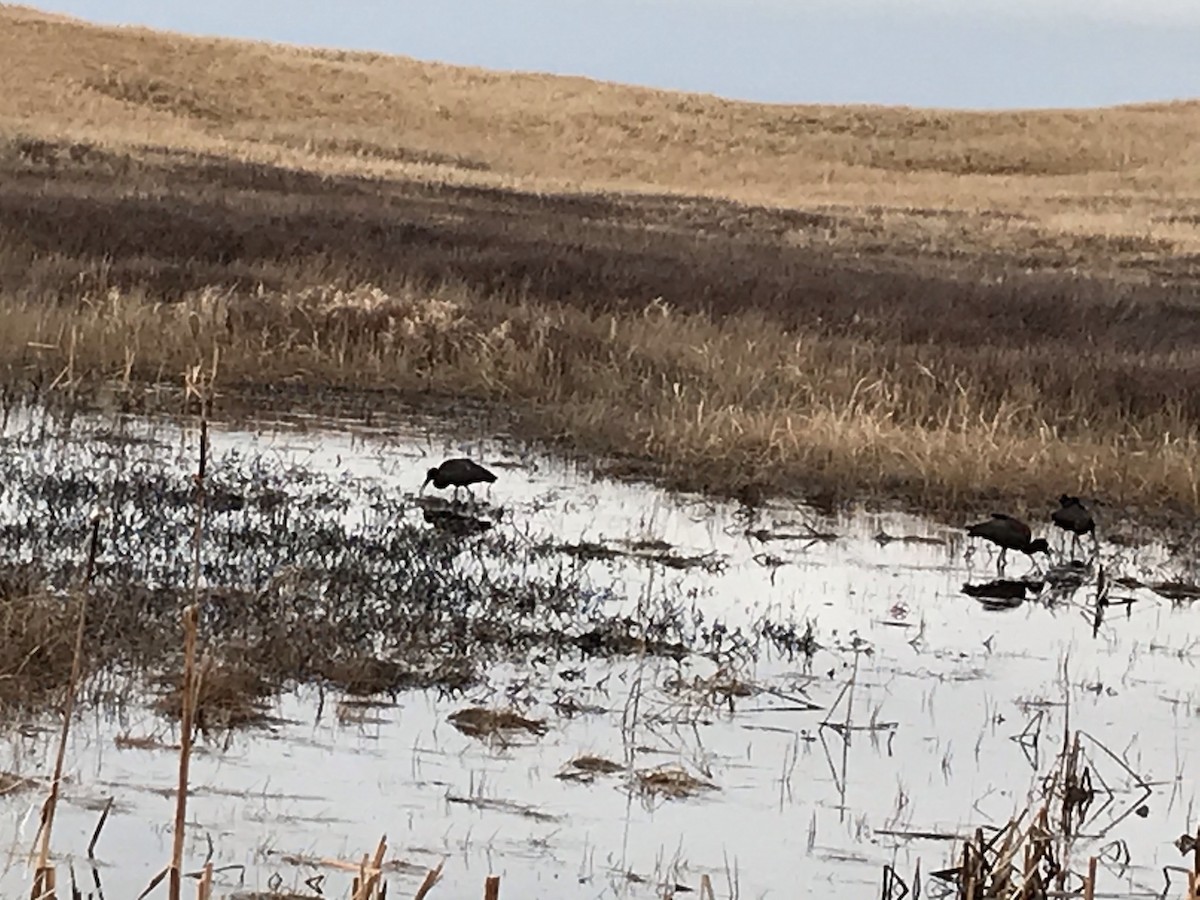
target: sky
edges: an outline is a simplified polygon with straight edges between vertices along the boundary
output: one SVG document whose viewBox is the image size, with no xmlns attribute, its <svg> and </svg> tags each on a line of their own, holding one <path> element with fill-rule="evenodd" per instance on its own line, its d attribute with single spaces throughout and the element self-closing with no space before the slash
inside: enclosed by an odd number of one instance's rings
<svg viewBox="0 0 1200 900">
<path fill-rule="evenodd" d="M 423 0 L 346 0 L 318 3 L 301 0 L 208 0 L 198 3 L 127 0 L 31 0 L 41 8 L 109 24 L 139 24 L 185 32 L 384 52 L 487 68 L 561 73 L 766 102 L 803 103 L 872 103 L 979 109 L 1069 107 L 1200 97 L 1200 0 Z"/>
</svg>

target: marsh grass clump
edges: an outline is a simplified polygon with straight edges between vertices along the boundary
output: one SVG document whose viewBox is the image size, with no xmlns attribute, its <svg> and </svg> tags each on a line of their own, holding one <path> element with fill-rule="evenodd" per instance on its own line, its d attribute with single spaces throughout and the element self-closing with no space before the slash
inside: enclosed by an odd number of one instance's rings
<svg viewBox="0 0 1200 900">
<path fill-rule="evenodd" d="M 450 714 L 448 720 L 461 732 L 469 736 L 485 739 L 507 739 L 519 732 L 539 737 L 546 733 L 547 725 L 543 720 L 533 719 L 524 716 L 512 709 L 490 709 L 482 707 L 469 707 Z"/>
<path fill-rule="evenodd" d="M 597 589 L 581 570 L 544 543 L 503 524 L 481 534 L 448 534 L 425 523 L 420 505 L 369 480 L 344 479 L 238 452 L 210 456 L 205 495 L 226 498 L 208 508 L 197 584 L 193 584 L 195 493 L 190 459 L 163 454 L 160 442 L 90 440 L 88 424 L 33 411 L 0 445 L 0 505 L 13 511 L 0 525 L 0 555 L 9 559 L 38 559 L 38 566 L 0 566 L 0 673 L 0 703 L 6 709 L 41 709 L 60 696 L 72 665 L 72 591 L 80 576 L 79 550 L 95 527 L 98 543 L 84 633 L 83 673 L 157 682 L 164 690 L 157 707 L 168 718 L 180 715 L 178 617 L 183 605 L 195 602 L 202 645 L 195 722 L 210 732 L 270 723 L 270 697 L 292 685 L 321 683 L 360 697 L 426 688 L 459 693 L 500 662 L 638 653 L 681 655 L 704 644 L 683 608 L 665 594 L 646 599 L 638 621 L 605 611 L 613 592 Z M 130 690 L 98 688 L 81 694 L 96 699 L 130 694 Z"/>
<path fill-rule="evenodd" d="M 0 771 L 0 797 L 4 797 L 40 789 L 45 787 L 40 781 L 11 772 Z"/>
<path fill-rule="evenodd" d="M 635 787 L 645 797 L 661 797 L 674 800 L 687 799 L 706 791 L 718 789 L 717 785 L 696 776 L 679 766 L 664 766 L 655 769 L 639 771 L 635 775 Z"/>
<path fill-rule="evenodd" d="M 259 672 L 243 664 L 215 664 L 210 660 L 208 664 L 201 667 L 194 711 L 194 722 L 202 735 L 225 733 L 233 729 L 268 725 L 272 720 L 266 700 L 274 693 L 275 686 L 265 680 Z M 172 719 L 179 719 L 182 713 L 182 682 L 178 677 L 169 680 L 170 686 L 155 703 L 156 710 Z"/>
<path fill-rule="evenodd" d="M 66 599 L 41 587 L 31 592 L 24 584 L 19 592 L 0 594 L 0 718 L 40 709 L 59 702 L 69 682 L 74 652 L 75 611 Z M 88 672 L 91 653 L 83 669 Z"/>
<path fill-rule="evenodd" d="M 598 776 L 613 774 L 624 770 L 626 766 L 603 757 L 589 754 L 584 754 L 570 760 L 562 770 L 554 776 L 561 780 L 586 783 L 591 784 Z"/>
</svg>

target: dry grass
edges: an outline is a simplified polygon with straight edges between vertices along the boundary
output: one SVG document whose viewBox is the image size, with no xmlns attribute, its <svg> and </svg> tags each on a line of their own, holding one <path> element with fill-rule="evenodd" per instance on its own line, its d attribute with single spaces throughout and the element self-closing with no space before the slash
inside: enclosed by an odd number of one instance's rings
<svg viewBox="0 0 1200 900">
<path fill-rule="evenodd" d="M 1195 217 L 1197 206 L 1186 186 L 1200 171 L 1191 149 L 1200 137 L 1200 113 L 1190 104 L 1156 104 L 1110 110 L 976 114 L 872 107 L 769 106 L 552 76 L 504 74 L 372 54 L 193 38 L 136 29 L 100 28 L 18 7 L 5 7 L 1 32 L 0 121 L 44 134 L 130 146 L 151 144 L 341 172 L 413 176 L 463 183 L 547 188 L 614 187 L 711 194 L 783 206 L 841 206 L 853 211 L 868 231 L 921 231 L 928 243 L 969 241 L 989 250 L 1001 231 L 1016 246 L 1043 236 L 1066 245 L 1095 234 L 1196 243 L 1196 221 L 1165 215 L 1164 206 Z M 1006 212 L 985 235 L 926 214 L 941 209 Z"/>
<path fill-rule="evenodd" d="M 10 772 L 0 771 L 0 797 L 41 789 L 44 785 L 37 780 Z"/>
<path fill-rule="evenodd" d="M 877 108 L 772 107 L 543 76 L 503 75 L 371 55 L 186 38 L 132 29 L 105 29 L 8 6 L 0 18 L 0 266 L 0 360 L 11 386 L 103 388 L 118 403 L 137 405 L 143 383 L 172 380 L 219 348 L 225 390 L 371 392 L 372 402 L 482 400 L 508 407 L 529 433 L 616 458 L 628 471 L 752 500 L 768 490 L 827 497 L 890 496 L 924 508 L 957 509 L 1006 502 L 1035 511 L 1063 490 L 1101 496 L 1112 504 L 1190 514 L 1200 509 L 1194 461 L 1200 434 L 1200 328 L 1193 295 L 1200 280 L 1200 203 L 1190 191 L 1200 171 L 1189 149 L 1200 136 L 1200 104 L 1177 103 L 1082 112 L 976 114 Z"/>
<path fill-rule="evenodd" d="M 208 663 L 201 671 L 195 709 L 195 722 L 202 734 L 224 733 L 232 729 L 263 725 L 271 721 L 266 700 L 278 687 L 267 682 L 260 673 L 245 665 Z M 178 676 L 156 703 L 156 708 L 171 719 L 180 719 L 183 710 L 182 676 Z"/>
<path fill-rule="evenodd" d="M 12 714 L 41 709 L 60 700 L 69 682 L 74 652 L 74 628 L 77 618 L 75 609 L 61 598 L 40 590 L 35 594 L 0 592 L 0 719 Z"/>
<path fill-rule="evenodd" d="M 130 386 L 164 378 L 220 345 L 224 384 L 251 387 L 315 382 L 328 387 L 393 391 L 432 404 L 447 396 L 495 400 L 522 414 L 528 430 L 587 451 L 632 456 L 636 472 L 660 474 L 677 486 L 751 496 L 764 490 L 842 497 L 863 493 L 900 497 L 925 507 L 947 509 L 1004 499 L 1035 508 L 1064 489 L 1102 496 L 1112 504 L 1190 511 L 1200 508 L 1200 489 L 1195 468 L 1200 416 L 1200 354 L 1180 348 L 1159 353 L 1111 350 L 1074 354 L 1060 341 L 1043 346 L 972 348 L 825 336 L 780 328 L 753 311 L 724 318 L 652 305 L 639 312 L 599 312 L 562 304 L 479 296 L 462 287 L 431 292 L 403 288 L 393 295 L 366 288 L 347 292 L 318 289 L 258 297 L 203 291 L 168 306 L 115 291 L 81 308 L 30 303 L 10 308 L 0 356 L 13 362 L 13 372 L 38 370 L 62 384 L 98 382 Z"/>
<path fill-rule="evenodd" d="M 562 770 L 555 777 L 561 780 L 591 784 L 598 776 L 613 774 L 626 769 L 623 765 L 603 757 L 589 754 L 584 754 L 569 761 Z"/>
<path fill-rule="evenodd" d="M 495 738 L 520 732 L 540 736 L 546 734 L 547 726 L 543 720 L 530 719 L 510 709 L 500 709 L 496 710 L 479 707 L 470 707 L 455 712 L 447 718 L 462 733 L 469 736 L 483 738 Z"/>
<path fill-rule="evenodd" d="M 636 788 L 645 796 L 658 796 L 670 799 L 686 799 L 707 790 L 717 790 L 716 785 L 695 776 L 678 766 L 666 766 L 636 773 Z"/>
</svg>

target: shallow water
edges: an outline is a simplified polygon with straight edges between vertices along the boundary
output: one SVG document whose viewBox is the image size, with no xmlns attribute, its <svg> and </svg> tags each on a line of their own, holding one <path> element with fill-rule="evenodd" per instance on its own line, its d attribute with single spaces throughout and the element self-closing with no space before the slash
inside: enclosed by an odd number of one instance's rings
<svg viewBox="0 0 1200 900">
<path fill-rule="evenodd" d="M 431 896 L 477 896 L 488 872 L 501 875 L 502 897 L 663 897 L 666 884 L 695 889 L 708 873 L 718 897 L 878 897 L 882 867 L 891 863 L 904 877 L 952 865 L 953 844 L 886 832 L 970 833 L 978 825 L 1001 824 L 1023 810 L 1060 748 L 1065 725 L 1082 731 L 1085 756 L 1112 791 L 1111 802 L 1094 804 L 1075 853 L 1084 859 L 1116 839 L 1125 842 L 1131 865 L 1101 859 L 1100 889 L 1115 894 L 1162 891 L 1162 866 L 1183 862 L 1171 840 L 1194 829 L 1195 779 L 1187 764 L 1197 749 L 1194 633 L 1200 612 L 1142 589 L 1114 591 L 1137 599 L 1129 608 L 1114 607 L 1093 637 L 1090 583 L 1060 600 L 991 612 L 960 589 L 995 577 L 995 564 L 983 548 L 967 558 L 959 533 L 895 514 L 826 518 L 800 506 L 772 505 L 752 520 L 735 507 L 604 479 L 491 438 L 463 443 L 415 423 L 372 427 L 296 418 L 211 431 L 214 465 L 232 450 L 387 489 L 417 493 L 426 467 L 463 453 L 497 468 L 499 482 L 479 495 L 504 511 L 498 527 L 562 543 L 661 540 L 678 556 L 707 556 L 708 566 L 677 569 L 633 557 L 585 563 L 592 581 L 635 615 L 639 599 L 663 594 L 734 631 L 762 621 L 813 623 L 821 648 L 810 661 L 778 652 L 739 653 L 738 676 L 762 689 L 757 695 L 713 703 L 673 683 L 712 676 L 716 664 L 702 657 L 500 666 L 463 698 L 411 691 L 378 708 L 339 707 L 339 697 L 307 688 L 281 698 L 273 711 L 283 722 L 201 747 L 191 765 L 187 866 L 196 869 L 210 852 L 218 874 L 219 895 L 281 886 L 312 895 L 304 880 L 323 873 L 325 896 L 347 896 L 351 874 L 303 860 L 358 860 L 387 835 L 389 896 L 412 896 L 428 868 L 445 859 L 443 879 Z M 96 873 L 107 897 L 136 896 L 169 858 L 178 760 L 169 749 L 120 749 L 117 734 L 178 739 L 172 726 L 135 704 L 119 717 L 84 712 L 68 744 L 66 797 L 56 820 L 53 848 L 85 887 L 94 884 L 85 851 L 106 798 L 116 800 L 96 847 Z M 584 784 L 555 777 L 584 753 L 607 757 L 639 771 L 676 763 L 715 787 L 683 800 L 647 796 L 621 771 Z M 28 891 L 27 853 L 36 832 L 40 791 L 0 796 L 0 893 Z M 459 708 L 511 704 L 549 724 L 547 733 L 498 745 L 462 735 L 446 718 Z M 0 754 L 0 769 L 32 776 L 51 771 L 56 733 L 49 728 L 11 735 Z M 1109 574 L 1164 577 L 1163 551 L 1103 548 Z M 158 421 L 151 430 L 179 466 L 192 466 L 195 432 Z M 1145 794 L 1103 746 L 1152 786 L 1145 817 L 1131 814 Z M 1039 715 L 1041 738 L 1035 751 L 1012 739 Z M 599 709 L 566 717 L 550 704 L 565 696 Z M 801 536 L 763 542 L 746 535 L 756 529 Z M 880 531 L 942 543 L 878 542 Z M 848 743 L 825 719 L 852 726 Z M 1007 576 L 1025 573 L 1026 560 L 1012 559 Z M 799 712 L 798 697 L 820 708 Z M 364 515 L 355 507 L 331 515 Z"/>
</svg>

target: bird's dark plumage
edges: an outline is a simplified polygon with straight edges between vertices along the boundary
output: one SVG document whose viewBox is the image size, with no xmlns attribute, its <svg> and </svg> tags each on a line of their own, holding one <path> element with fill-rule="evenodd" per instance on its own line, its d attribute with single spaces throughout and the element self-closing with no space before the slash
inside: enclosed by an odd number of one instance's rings
<svg viewBox="0 0 1200 900">
<path fill-rule="evenodd" d="M 468 458 L 455 458 L 443 461 L 439 467 L 429 469 L 422 487 L 431 482 L 439 490 L 452 485 L 456 489 L 469 486 L 476 483 L 491 483 L 496 481 L 496 475 Z"/>
<path fill-rule="evenodd" d="M 990 519 L 971 526 L 966 533 L 971 537 L 980 537 L 1001 547 L 1000 564 L 1002 564 L 1005 552 L 1009 549 L 1022 552 L 1031 557 L 1036 552 L 1049 554 L 1049 546 L 1044 538 L 1033 538 L 1030 527 L 1022 521 L 1004 513 L 993 513 Z"/>
<path fill-rule="evenodd" d="M 1094 533 L 1095 529 L 1095 522 L 1093 516 L 1079 498 L 1064 494 L 1059 497 L 1060 508 L 1052 512 L 1051 519 L 1054 525 L 1077 536 Z"/>
</svg>

